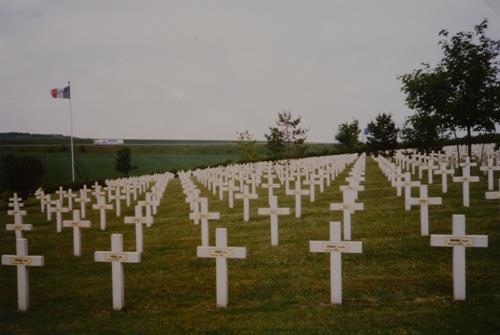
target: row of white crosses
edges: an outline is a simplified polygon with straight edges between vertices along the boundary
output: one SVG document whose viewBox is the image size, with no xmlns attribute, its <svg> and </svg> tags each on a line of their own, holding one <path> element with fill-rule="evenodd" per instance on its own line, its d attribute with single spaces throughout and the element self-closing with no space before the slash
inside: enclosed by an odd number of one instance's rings
<svg viewBox="0 0 500 335">
<path fill-rule="evenodd" d="M 364 190 L 364 187 L 360 184 L 364 179 L 364 172 L 366 159 L 366 155 L 363 153 L 354 164 L 346 180 L 349 184 L 339 186 L 342 193 L 343 200 L 342 203 L 330 203 L 330 210 L 335 211 L 343 211 L 343 229 L 344 240 L 351 240 L 351 215 L 357 211 L 364 210 L 364 203 L 356 203 L 358 196 L 358 192 Z"/>
<path fill-rule="evenodd" d="M 397 166 L 408 167 L 406 163 L 410 164 L 415 164 L 428 170 L 429 179 L 427 183 L 432 185 L 432 174 L 440 174 L 442 183 L 442 192 L 447 193 L 448 174 L 452 176 L 452 181 L 462 183 L 462 187 L 463 207 L 470 207 L 470 183 L 478 182 L 480 177 L 471 175 L 470 167 L 478 166 L 476 162 L 471 162 L 469 157 L 467 155 L 463 162 L 456 162 L 462 169 L 462 176 L 454 176 L 454 169 L 448 169 L 447 166 L 451 163 L 451 159 L 445 155 L 440 153 L 435 154 L 433 152 L 429 155 L 415 153 L 409 156 L 406 155 L 399 151 L 396 155 L 395 159 Z M 493 160 L 489 160 L 489 164 L 480 168 L 484 171 L 488 173 L 488 179 L 489 189 L 492 189 L 493 172 L 497 170 L 493 164 Z M 439 161 L 439 167 L 434 165 L 435 159 Z M 419 179 L 421 179 L 422 175 L 419 175 Z"/>
<path fill-rule="evenodd" d="M 18 231 L 25 230 L 32 230 L 32 226 L 22 224 L 22 215 L 26 215 L 26 212 L 21 210 L 22 204 L 21 199 L 15 193 L 8 205 L 14 209 L 9 210 L 9 215 L 13 215 L 17 221 L 12 228 L 8 225 L 8 230 L 14 229 L 16 232 L 16 255 L 2 255 L 1 260 L 1 265 L 12 265 L 17 267 L 18 310 L 25 311 L 29 309 L 29 293 L 28 266 L 44 266 L 44 256 L 34 256 L 28 255 L 28 243 Z M 122 263 L 131 262 L 140 262 L 141 251 L 137 250 L 134 252 L 123 252 L 122 238 L 122 234 L 112 234 L 112 248 L 111 252 L 103 252 L 99 251 L 95 252 L 95 260 L 98 262 L 112 262 L 113 298 L 113 308 L 118 310 L 123 308 L 124 304 L 124 286 L 123 267 Z M 62 220 L 61 225 L 64 227 L 69 227 L 73 228 L 74 250 L 74 256 L 81 256 L 81 236 L 80 229 L 90 227 L 90 221 L 81 219 L 81 209 L 72 209 L 73 218 L 69 220 Z M 154 199 L 160 200 L 164 192 L 169 180 L 173 179 L 174 175 L 169 173 L 145 176 L 139 178 L 148 179 L 149 182 L 155 182 L 151 190 Z M 47 199 L 42 189 L 38 189 L 35 193 L 36 197 L 41 201 L 41 211 L 47 209 L 46 204 Z M 136 207 L 135 223 L 139 221 L 147 224 L 152 223 L 152 220 L 142 220 L 142 214 L 137 213 L 137 207 L 141 207 L 140 205 Z M 136 243 L 137 246 L 142 248 L 142 240 L 141 243 Z M 147 188 L 145 187 L 140 191 L 144 192 Z M 55 202 L 60 204 L 60 198 Z M 152 199 L 145 199 L 146 203 Z M 101 196 L 100 191 L 96 192 Z M 53 201 L 49 197 L 49 202 Z M 143 204 L 143 206 L 148 206 L 148 204 Z"/>
<path fill-rule="evenodd" d="M 465 259 L 465 247 L 488 247 L 488 238 L 484 235 L 466 235 L 465 230 L 465 215 L 453 215 L 453 227 L 451 235 L 430 234 L 430 246 L 453 247 L 453 291 L 455 300 L 466 300 Z M 405 187 L 409 188 L 418 186 L 420 190 L 420 194 L 418 198 L 409 198 L 409 205 L 420 205 L 421 236 L 429 236 L 428 205 L 438 205 L 442 203 L 441 197 L 428 197 L 428 193 L 427 185 L 411 184 L 411 177 L 408 172 L 405 176 L 406 182 Z M 384 174 L 390 178 L 399 168 L 394 164 L 381 156 L 376 159 Z M 468 159 L 462 167 L 466 168 L 470 167 Z"/>
<path fill-rule="evenodd" d="M 401 168 L 395 164 L 381 156 L 380 155 L 377 159 L 379 166 L 382 171 L 391 182 L 392 179 L 392 186 L 397 188 L 397 195 L 401 197 L 401 187 L 404 187 L 405 191 L 404 193 L 405 197 L 404 207 L 407 211 L 411 209 L 411 206 L 420 206 L 420 228 L 421 236 L 429 236 L 429 219 L 428 206 L 433 205 L 442 205 L 442 197 L 429 197 L 428 192 L 428 185 L 421 185 L 419 181 L 412 181 L 410 172 L 401 173 Z M 413 187 L 419 187 L 419 197 L 411 197 L 411 191 Z"/>
<path fill-rule="evenodd" d="M 246 258 L 246 247 L 227 247 L 227 229 L 217 227 L 215 247 L 209 246 L 208 233 L 208 221 L 220 219 L 220 214 L 216 212 L 208 212 L 208 198 L 199 197 L 200 193 L 190 178 L 191 171 L 179 173 L 180 181 L 186 198 L 186 202 L 190 203 L 190 218 L 196 224 L 201 222 L 201 245 L 197 250 L 197 257 L 209 257 L 216 258 L 216 290 L 218 307 L 226 307 L 228 302 L 228 287 L 227 258 Z M 332 223 L 331 238 L 329 242 L 311 242 L 311 252 L 331 252 L 332 280 L 332 303 L 341 303 L 341 269 L 340 252 L 361 252 L 361 242 L 346 242 L 340 241 L 340 226 L 333 228 L 334 223 Z M 271 229 L 271 246 L 279 245 L 279 232 L 278 219 L 279 215 L 290 215 L 290 208 L 278 208 L 278 200 L 272 189 L 280 185 L 273 183 L 273 177 L 271 169 L 267 169 L 267 184 L 261 185 L 268 189 L 269 208 L 258 208 L 258 215 L 265 215 L 270 217 Z M 353 168 L 347 180 L 350 183 L 343 188 L 344 194 L 350 194 L 349 201 L 357 199 L 357 191 L 363 189 L 359 184 L 363 179 L 365 160 L 365 155 L 362 155 Z M 249 193 L 249 185 L 244 185 L 241 199 L 248 200 Z M 296 180 L 296 191 L 290 195 L 300 196 L 300 175 Z M 203 185 L 207 185 L 206 180 L 211 180 L 198 171 L 198 178 Z M 220 191 L 223 182 L 219 182 L 218 186 Z M 316 243 L 327 246 L 315 247 Z M 214 194 L 215 183 L 211 187 Z M 296 201 L 299 205 L 299 218 L 300 216 L 300 202 Z M 219 176 L 220 180 L 225 180 Z"/>
<path fill-rule="evenodd" d="M 211 247 L 203 246 L 198 248 L 198 257 L 215 257 L 217 261 L 217 307 L 223 307 L 227 306 L 228 297 L 227 288 L 227 262 L 226 258 L 246 258 L 246 248 L 227 248 L 227 231 L 221 227 L 216 230 L 216 247 Z M 328 243 L 329 247 L 325 250 L 311 247 L 311 252 L 328 251 L 332 251 L 332 284 L 332 303 L 341 303 L 341 270 L 340 256 L 339 252 L 355 252 L 356 247 L 348 248 L 349 243 L 343 242 L 344 248 L 337 244 L 337 249 L 331 247 L 337 242 L 340 242 L 340 226 L 337 234 Z M 269 208 L 258 208 L 258 215 L 266 215 L 270 216 L 271 224 L 271 245 L 276 246 L 279 242 L 278 215 L 290 215 L 290 208 L 278 208 L 277 197 L 272 194 L 272 177 L 269 177 L 268 184 Z M 356 246 L 361 242 L 354 242 Z M 206 209 L 201 211 L 206 214 Z M 195 218 L 192 214 L 190 218 Z M 217 215 L 218 219 L 218 213 L 212 213 Z M 207 214 L 204 219 L 207 220 Z M 310 244 L 314 245 L 315 241 Z"/>
</svg>

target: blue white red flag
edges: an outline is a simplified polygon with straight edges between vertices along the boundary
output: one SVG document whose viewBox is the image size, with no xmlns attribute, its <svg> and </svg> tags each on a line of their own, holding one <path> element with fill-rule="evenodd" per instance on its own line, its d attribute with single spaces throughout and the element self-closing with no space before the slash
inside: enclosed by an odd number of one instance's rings
<svg viewBox="0 0 500 335">
<path fill-rule="evenodd" d="M 55 88 L 51 90 L 51 94 L 53 98 L 57 98 L 70 99 L 70 87 L 69 85 L 62 89 L 59 89 Z"/>
</svg>

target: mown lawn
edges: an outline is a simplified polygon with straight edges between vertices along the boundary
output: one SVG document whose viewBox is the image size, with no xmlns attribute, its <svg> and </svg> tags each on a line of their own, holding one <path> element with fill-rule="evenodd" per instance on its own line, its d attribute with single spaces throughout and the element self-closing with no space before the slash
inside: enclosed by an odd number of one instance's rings
<svg viewBox="0 0 500 335">
<path fill-rule="evenodd" d="M 229 305 L 227 309 L 215 309 L 215 260 L 196 258 L 196 248 L 200 243 L 200 228 L 188 221 L 188 209 L 177 180 L 170 183 L 153 227 L 145 230 L 145 248 L 141 264 L 125 264 L 126 309 L 117 313 L 111 309 L 111 265 L 93 262 L 93 250 L 110 250 L 110 233 L 123 232 L 126 250 L 134 249 L 134 228 L 123 224 L 123 219 L 112 219 L 106 232 L 98 230 L 98 216 L 92 212 L 92 228 L 83 231 L 82 258 L 72 257 L 72 233 L 69 229 L 60 234 L 55 233 L 55 222 L 48 223 L 38 211 L 38 203 L 31 200 L 26 205 L 29 212 L 26 222 L 35 224 L 35 232 L 27 233 L 30 255 L 45 255 L 46 267 L 30 269 L 31 309 L 28 313 L 17 312 L 15 267 L 0 266 L 0 334 L 160 334 L 183 333 L 276 334 L 280 333 L 309 334 L 337 333 L 342 334 L 380 334 L 455 333 L 472 334 L 497 333 L 500 326 L 500 202 L 484 200 L 485 178 L 471 186 L 471 208 L 462 208 L 459 184 L 450 184 L 442 205 L 430 208 L 430 233 L 451 233 L 451 214 L 466 214 L 467 233 L 489 235 L 489 248 L 467 249 L 467 302 L 456 302 L 452 300 L 451 248 L 430 247 L 429 238 L 420 236 L 419 210 L 404 211 L 402 198 L 398 198 L 373 160 L 367 159 L 365 191 L 360 193 L 360 201 L 365 204 L 365 211 L 354 214 L 352 238 L 363 241 L 363 254 L 343 254 L 343 306 L 329 305 L 329 255 L 308 252 L 309 240 L 323 240 L 328 238 L 329 220 L 341 220 L 341 212 L 329 212 L 329 203 L 341 201 L 338 185 L 343 183 L 345 172 L 311 204 L 304 196 L 302 219 L 280 216 L 280 245 L 271 248 L 269 218 L 256 216 L 257 207 L 265 205 L 267 190 L 261 190 L 259 200 L 251 202 L 251 223 L 242 224 L 242 205 L 239 201 L 232 210 L 200 186 L 208 197 L 210 210 L 221 211 L 221 221 L 210 222 L 211 243 L 216 227 L 228 227 L 229 246 L 246 246 L 248 251 L 248 259 L 229 261 Z M 4 231 L 0 236 L 0 254 L 11 254 L 15 250 L 14 233 Z M 284 197 L 282 189 L 278 194 L 280 205 L 293 206 L 293 197 Z M 433 196 L 440 196 L 440 181 L 438 177 L 428 193 Z M 7 215 L 0 213 L 0 222 L 8 223 Z"/>
</svg>

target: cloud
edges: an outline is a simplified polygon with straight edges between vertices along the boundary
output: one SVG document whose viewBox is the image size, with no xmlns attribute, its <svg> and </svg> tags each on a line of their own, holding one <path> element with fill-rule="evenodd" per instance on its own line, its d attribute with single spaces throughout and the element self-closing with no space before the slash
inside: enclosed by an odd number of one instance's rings
<svg viewBox="0 0 500 335">
<path fill-rule="evenodd" d="M 400 123 L 407 113 L 397 76 L 410 71 L 424 61 L 436 62 L 441 55 L 437 42 L 439 29 L 447 28 L 451 31 L 469 30 L 487 16 L 490 20 L 490 34 L 499 39 L 500 19 L 484 2 L 456 1 L 381 2 L 301 1 L 149 1 L 145 4 L 134 1 L 0 1 L 0 61 L 3 66 L 0 78 L 0 131 L 22 131 L 68 133 L 67 103 L 50 99 L 49 90 L 72 82 L 75 135 L 99 138 L 161 138 L 234 139 L 236 130 L 249 129 L 260 139 L 279 111 L 289 109 L 295 115 L 302 115 L 304 124 L 311 127 L 309 140 L 331 142 L 338 123 L 357 118 L 363 126 L 379 112 L 391 112 Z"/>
</svg>

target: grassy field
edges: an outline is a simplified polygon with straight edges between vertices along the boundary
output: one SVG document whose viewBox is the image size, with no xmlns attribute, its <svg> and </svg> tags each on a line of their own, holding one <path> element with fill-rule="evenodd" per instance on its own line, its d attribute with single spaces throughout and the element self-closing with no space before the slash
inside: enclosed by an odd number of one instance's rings
<svg viewBox="0 0 500 335">
<path fill-rule="evenodd" d="M 132 151 L 132 164 L 138 167 L 132 171 L 131 175 L 138 175 L 163 171 L 176 171 L 182 169 L 186 170 L 201 167 L 211 166 L 239 159 L 238 149 L 235 142 L 227 141 L 200 141 L 188 140 L 184 141 L 166 140 L 127 140 L 126 144 Z M 26 155 L 38 157 L 44 166 L 43 185 L 57 186 L 61 184 L 67 184 L 71 182 L 71 159 L 70 150 L 67 140 L 56 139 L 50 138 L 50 143 L 45 139 L 34 138 L 29 144 L 26 138 L 12 140 L 0 139 L 0 157 L 7 154 Z M 98 146 L 87 143 L 83 140 L 79 140 L 75 146 L 75 173 L 77 182 L 86 182 L 122 176 L 114 168 L 116 153 L 122 146 Z M 335 146 L 331 144 L 312 143 L 307 145 L 309 152 L 321 152 L 327 150 L 336 150 Z M 258 143 L 256 146 L 259 157 L 263 160 L 267 155 L 264 143 Z"/>
<path fill-rule="evenodd" d="M 216 227 L 228 227 L 229 246 L 247 246 L 248 259 L 229 261 L 229 305 L 227 309 L 215 309 L 215 260 L 196 258 L 196 248 L 200 243 L 200 228 L 188 221 L 188 208 L 181 193 L 180 183 L 176 180 L 169 184 L 154 226 L 145 230 L 145 248 L 141 264 L 125 264 L 125 310 L 118 312 L 111 310 L 111 265 L 93 262 L 93 250 L 110 250 L 110 233 L 123 232 L 126 250 L 134 249 L 134 228 L 123 224 L 123 218 L 110 220 L 108 232 L 98 230 L 98 216 L 92 211 L 93 227 L 82 232 L 82 258 L 72 257 L 72 233 L 69 228 L 57 235 L 54 222 L 48 223 L 38 211 L 38 203 L 28 200 L 26 222 L 34 224 L 35 232 L 27 233 L 30 255 L 45 255 L 45 267 L 30 269 L 31 311 L 26 313 L 17 312 L 15 267 L 0 266 L 0 334 L 170 334 L 177 333 L 246 334 L 479 334 L 495 334 L 500 327 L 500 202 L 484 200 L 485 178 L 471 186 L 471 208 L 462 208 L 459 184 L 451 184 L 441 206 L 432 206 L 430 210 L 430 233 L 451 233 L 451 214 L 465 214 L 467 234 L 485 234 L 489 236 L 489 248 L 467 248 L 467 302 L 455 302 L 452 297 L 451 248 L 430 247 L 429 238 L 419 236 L 419 209 L 404 212 L 402 198 L 398 198 L 373 160 L 369 158 L 367 163 L 365 190 L 358 199 L 365 204 L 365 211 L 354 214 L 352 238 L 363 242 L 363 254 L 343 254 L 343 306 L 329 305 L 329 255 L 308 252 L 309 240 L 324 240 L 328 238 L 329 220 L 341 220 L 341 213 L 328 211 L 329 203 L 342 200 L 337 187 L 343 183 L 346 171 L 312 203 L 303 201 L 303 218 L 280 217 L 280 246 L 271 247 L 269 218 L 256 216 L 257 207 L 266 205 L 266 190 L 261 189 L 259 199 L 251 203 L 251 222 L 243 225 L 241 201 L 232 210 L 200 186 L 208 197 L 210 211 L 221 211 L 221 220 L 209 224 L 212 243 Z M 0 254 L 11 254 L 15 249 L 13 232 L 3 232 L 0 236 Z M 278 194 L 280 206 L 293 206 L 293 197 L 284 197 L 282 189 Z M 439 177 L 429 191 L 431 196 L 439 196 Z M 0 213 L 0 223 L 9 221 L 4 213 Z"/>
</svg>

